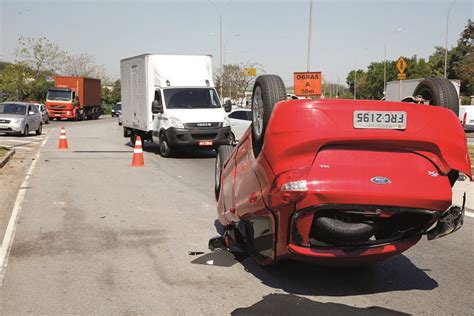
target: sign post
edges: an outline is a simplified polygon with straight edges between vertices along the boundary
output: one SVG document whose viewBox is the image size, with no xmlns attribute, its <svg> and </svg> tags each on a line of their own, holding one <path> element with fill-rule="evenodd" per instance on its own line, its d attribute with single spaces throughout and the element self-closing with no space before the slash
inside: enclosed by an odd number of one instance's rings
<svg viewBox="0 0 474 316">
<path fill-rule="evenodd" d="M 300 96 L 320 96 L 322 93 L 322 77 L 321 72 L 294 72 L 294 91 L 295 95 Z"/>
<path fill-rule="evenodd" d="M 407 64 L 403 57 L 399 57 L 396 66 L 398 70 L 398 73 L 397 78 L 399 81 L 399 100 L 403 99 L 402 98 L 402 80 L 405 80 L 406 78 L 405 69 L 406 71 L 407 65 Z"/>
</svg>

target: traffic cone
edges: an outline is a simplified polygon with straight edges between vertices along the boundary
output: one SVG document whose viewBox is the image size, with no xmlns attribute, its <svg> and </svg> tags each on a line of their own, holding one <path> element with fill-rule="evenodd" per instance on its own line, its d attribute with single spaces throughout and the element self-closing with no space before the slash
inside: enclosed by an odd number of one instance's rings
<svg viewBox="0 0 474 316">
<path fill-rule="evenodd" d="M 68 149 L 68 144 L 66 135 L 66 131 L 65 131 L 64 127 L 61 127 L 60 137 L 59 140 L 58 149 Z"/>
<path fill-rule="evenodd" d="M 136 139 L 134 148 L 132 161 L 131 166 L 134 167 L 142 167 L 144 166 L 144 162 L 142 146 L 142 142 L 140 136 L 136 136 Z"/>
</svg>

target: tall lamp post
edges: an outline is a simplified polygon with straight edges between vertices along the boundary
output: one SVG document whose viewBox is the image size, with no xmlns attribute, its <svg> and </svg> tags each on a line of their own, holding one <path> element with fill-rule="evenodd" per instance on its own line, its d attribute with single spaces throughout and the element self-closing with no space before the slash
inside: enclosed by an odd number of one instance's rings
<svg viewBox="0 0 474 316">
<path fill-rule="evenodd" d="M 215 8 L 219 15 L 219 24 L 220 40 L 219 38 L 220 44 L 220 67 L 221 71 L 220 80 L 220 91 L 221 99 L 223 96 L 223 86 L 222 82 L 223 70 L 223 54 L 222 35 L 222 14 L 225 8 L 230 2 L 231 0 L 228 1 L 225 6 L 221 10 L 217 7 L 213 1 L 209 0 L 207 1 Z"/>
<path fill-rule="evenodd" d="M 308 73 L 310 71 L 311 63 L 311 46 L 312 30 L 312 26 L 313 6 L 313 0 L 310 0 L 309 18 L 308 33 L 308 38 L 307 57 L 307 69 Z"/>
<path fill-rule="evenodd" d="M 457 1 L 455 0 L 451 3 L 451 4 L 448 10 L 446 20 L 446 25 L 445 44 L 445 55 L 444 74 L 444 78 L 447 78 L 447 54 L 448 56 L 447 50 L 448 52 L 447 45 L 448 37 L 449 21 L 449 17 L 451 9 L 455 3 Z"/>
</svg>

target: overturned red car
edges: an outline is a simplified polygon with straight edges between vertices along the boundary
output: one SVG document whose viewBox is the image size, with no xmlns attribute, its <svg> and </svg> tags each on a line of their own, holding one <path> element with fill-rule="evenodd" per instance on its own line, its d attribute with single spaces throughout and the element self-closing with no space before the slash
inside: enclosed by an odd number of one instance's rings
<svg viewBox="0 0 474 316">
<path fill-rule="evenodd" d="M 427 99 L 424 104 L 358 100 L 285 100 L 286 92 L 282 79 L 275 75 L 262 75 L 257 78 L 253 91 L 253 122 L 236 147 L 220 146 L 216 160 L 215 188 L 219 221 L 225 229 L 224 235 L 209 240 L 210 249 L 220 248 L 248 251 L 260 264 L 267 265 L 286 258 L 332 264 L 361 264 L 380 261 L 401 253 L 416 244 L 424 234 L 431 240 L 452 233 L 462 226 L 465 206 L 452 206 L 452 187 L 461 172 L 472 179 L 465 135 L 462 127 L 453 111 L 442 106 L 430 106 Z M 443 89 L 451 88 L 443 82 Z"/>
</svg>

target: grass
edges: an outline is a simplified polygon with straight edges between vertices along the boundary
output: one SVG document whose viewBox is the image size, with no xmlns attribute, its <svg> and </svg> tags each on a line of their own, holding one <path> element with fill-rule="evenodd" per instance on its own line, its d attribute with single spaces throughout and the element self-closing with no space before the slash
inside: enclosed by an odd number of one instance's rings
<svg viewBox="0 0 474 316">
<path fill-rule="evenodd" d="M 2 147 L 0 147 L 0 157 L 3 157 L 8 151 L 6 148 Z"/>
</svg>

